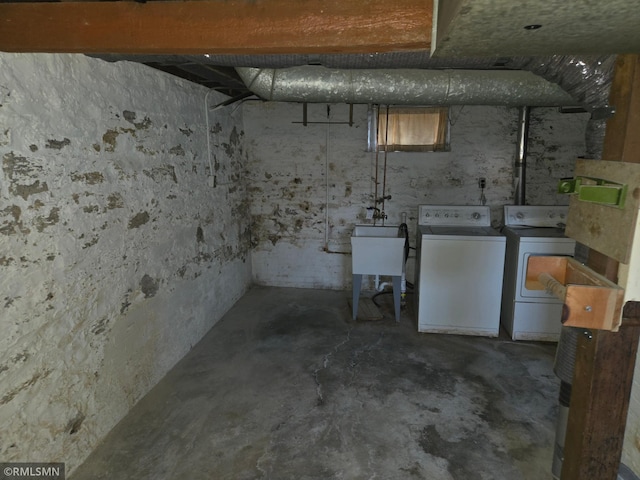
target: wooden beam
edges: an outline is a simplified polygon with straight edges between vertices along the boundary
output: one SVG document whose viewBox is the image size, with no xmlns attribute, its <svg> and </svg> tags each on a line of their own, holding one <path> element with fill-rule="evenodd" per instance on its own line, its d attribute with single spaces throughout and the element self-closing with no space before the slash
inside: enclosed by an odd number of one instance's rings
<svg viewBox="0 0 640 480">
<path fill-rule="evenodd" d="M 561 480 L 582 480 L 587 479 L 616 480 L 621 456 L 640 332 L 637 320 L 623 321 L 619 332 L 591 331 L 579 337 L 576 358 Z M 637 133 L 640 129 L 640 57 L 636 55 L 623 55 L 618 57 L 609 101 L 617 112 L 607 123 L 602 159 L 640 163 L 640 146 Z M 617 282 L 618 262 L 594 251 L 590 251 L 588 265 L 611 280 Z M 627 314 L 637 316 L 637 312 L 624 308 Z"/>
<path fill-rule="evenodd" d="M 640 125 L 640 64 L 637 55 L 626 55 L 617 57 L 616 66 L 616 74 L 612 83 L 610 99 L 610 104 L 614 107 L 617 113 L 607 121 L 603 151 L 603 159 L 607 160 L 640 163 L 640 136 L 637 129 Z"/>
<path fill-rule="evenodd" d="M 364 53 L 419 50 L 429 50 L 431 41 L 432 2 L 427 0 L 231 0 L 189 0 L 185 1 L 157 1 L 145 3 L 117 1 L 87 2 L 0 3 L 0 51 L 13 52 L 159 54 L 261 54 L 306 53 Z"/>
</svg>

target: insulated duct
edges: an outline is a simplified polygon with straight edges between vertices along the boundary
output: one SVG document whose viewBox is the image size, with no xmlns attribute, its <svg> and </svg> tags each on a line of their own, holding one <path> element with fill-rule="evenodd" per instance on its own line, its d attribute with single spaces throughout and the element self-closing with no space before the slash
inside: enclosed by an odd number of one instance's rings
<svg viewBox="0 0 640 480">
<path fill-rule="evenodd" d="M 385 69 L 333 70 L 317 66 L 302 66 L 283 69 L 236 68 L 237 72 L 250 90 L 265 100 L 289 102 L 332 103 L 418 105 L 494 105 L 517 106 L 559 106 L 578 105 L 577 101 L 560 87 L 528 71 L 490 70 L 457 70 Z"/>
<path fill-rule="evenodd" d="M 592 116 L 587 125 L 586 140 L 586 158 L 601 158 L 606 126 L 607 116 L 611 113 L 611 109 L 608 105 L 608 100 L 616 59 L 616 55 L 594 56 L 586 56 L 522 57 L 511 58 L 503 62 L 506 68 L 524 69 L 532 72 L 546 79 L 559 85 L 580 103 L 582 107 L 591 112 Z"/>
</svg>

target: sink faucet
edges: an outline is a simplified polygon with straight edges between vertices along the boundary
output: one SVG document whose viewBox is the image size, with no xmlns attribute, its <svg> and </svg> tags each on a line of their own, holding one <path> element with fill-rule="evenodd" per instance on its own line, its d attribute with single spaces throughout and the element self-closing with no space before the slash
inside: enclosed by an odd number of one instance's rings
<svg viewBox="0 0 640 480">
<path fill-rule="evenodd" d="M 378 208 L 375 208 L 375 213 L 374 211 L 373 218 L 376 219 L 387 219 L 387 216 L 384 211 L 380 211 Z"/>
</svg>

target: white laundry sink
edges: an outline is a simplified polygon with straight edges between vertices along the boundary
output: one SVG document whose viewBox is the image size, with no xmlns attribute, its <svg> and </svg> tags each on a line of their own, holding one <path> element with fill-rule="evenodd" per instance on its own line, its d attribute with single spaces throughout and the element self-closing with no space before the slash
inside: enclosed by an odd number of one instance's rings
<svg viewBox="0 0 640 480">
<path fill-rule="evenodd" d="M 402 274 L 404 259 L 404 253 L 405 237 L 399 237 L 399 226 L 386 226 L 356 225 L 351 237 L 352 253 L 352 274 L 357 275 L 361 274 L 372 275 L 385 275 L 398 276 Z"/>
</svg>

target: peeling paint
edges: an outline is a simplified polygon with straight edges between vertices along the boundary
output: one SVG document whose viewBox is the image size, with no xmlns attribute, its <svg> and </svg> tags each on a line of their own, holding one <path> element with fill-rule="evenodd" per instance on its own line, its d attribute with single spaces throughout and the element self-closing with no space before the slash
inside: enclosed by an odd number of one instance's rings
<svg viewBox="0 0 640 480">
<path fill-rule="evenodd" d="M 41 167 L 33 165 L 26 157 L 17 155 L 13 151 L 3 155 L 3 170 L 5 174 L 10 181 L 21 176 L 30 178 L 34 177 L 33 173 L 41 171 Z"/>
<path fill-rule="evenodd" d="M 160 167 L 155 167 L 150 170 L 143 170 L 143 173 L 150 178 L 157 182 L 160 182 L 166 179 L 170 179 L 172 181 L 177 184 L 178 182 L 174 166 L 170 165 L 165 165 Z"/>
<path fill-rule="evenodd" d="M 117 145 L 117 138 L 120 133 L 116 130 L 111 129 L 103 134 L 102 140 L 105 145 L 105 152 L 114 152 Z"/>
<path fill-rule="evenodd" d="M 71 143 L 70 139 L 66 138 L 62 140 L 48 139 L 45 144 L 45 148 L 60 150 L 67 146 Z"/>
<path fill-rule="evenodd" d="M 123 314 L 127 311 L 131 304 L 129 300 L 129 295 L 132 293 L 131 290 L 128 290 L 123 302 L 121 304 L 120 313 Z"/>
<path fill-rule="evenodd" d="M 130 229 L 137 228 L 145 224 L 149 221 L 150 216 L 149 216 L 148 212 L 144 211 L 143 211 L 130 218 L 128 225 L 129 230 Z"/>
<path fill-rule="evenodd" d="M 104 175 L 100 172 L 90 172 L 81 174 L 76 172 L 71 172 L 71 180 L 75 182 L 83 182 L 89 185 L 93 185 L 98 184 L 104 182 Z"/>
<path fill-rule="evenodd" d="M 172 147 L 169 151 L 169 153 L 174 155 L 181 156 L 185 156 L 185 152 L 182 146 L 183 145 L 179 145 Z"/>
<path fill-rule="evenodd" d="M 109 63 L 79 55 L 17 55 L 0 53 L 0 85 L 6 85 L 12 96 L 0 97 L 0 103 L 11 101 L 11 108 L 0 108 L 0 244 L 0 328 L 0 366 L 2 411 L 0 450 L 4 461 L 20 461 L 36 451 L 48 458 L 64 458 L 69 474 L 124 415 L 213 325 L 250 285 L 251 265 L 246 259 L 250 247 L 246 168 L 241 130 L 242 110 L 210 112 L 210 120 L 221 135 L 209 144 L 219 166 L 217 182 L 225 187 L 213 190 L 206 187 L 207 137 L 198 133 L 202 126 L 202 89 L 185 81 L 150 71 L 142 65 L 127 62 Z M 221 142 L 234 143 L 233 126 L 239 139 L 231 159 Z M 223 96 L 213 91 L 209 97 L 222 102 Z M 45 97 L 54 108 L 46 108 L 40 100 Z"/>
<path fill-rule="evenodd" d="M 29 196 L 49 191 L 46 181 L 41 184 L 39 180 L 38 180 L 31 184 L 11 184 L 9 190 L 13 195 L 22 197 L 25 200 L 27 200 Z"/>
<path fill-rule="evenodd" d="M 116 192 L 111 194 L 107 197 L 107 201 L 108 201 L 106 208 L 110 210 L 118 208 L 124 208 L 124 201 L 121 194 Z"/>
<path fill-rule="evenodd" d="M 3 255 L 4 256 L 0 256 L 0 266 L 4 266 L 5 267 L 10 265 L 15 262 L 14 258 Z"/>
<path fill-rule="evenodd" d="M 151 128 L 152 122 L 146 115 L 141 122 L 135 122 L 136 116 L 137 116 L 135 112 L 128 111 L 124 110 L 123 115 L 124 119 L 135 126 L 136 129 L 141 130 L 145 130 Z"/>
<path fill-rule="evenodd" d="M 146 274 L 142 278 L 140 282 L 140 287 L 142 292 L 146 298 L 150 298 L 155 296 L 158 291 L 159 286 L 159 282 L 155 279 Z"/>
<path fill-rule="evenodd" d="M 48 216 L 46 217 L 39 216 L 35 218 L 34 223 L 37 231 L 42 232 L 48 227 L 57 224 L 60 220 L 59 215 L 59 211 L 60 211 L 59 207 L 53 207 L 50 211 Z"/>
<path fill-rule="evenodd" d="M 366 222 L 366 207 L 373 206 L 376 155 L 365 151 L 367 128 L 332 129 L 327 132 L 292 125 L 299 113 L 296 104 L 265 105 L 251 102 L 244 105 L 244 126 L 250 151 L 247 173 L 249 180 L 247 191 L 251 199 L 251 234 L 253 271 L 256 283 L 298 287 L 347 288 L 351 283 L 348 256 L 327 255 L 326 251 L 350 253 L 350 233 L 355 223 Z M 415 218 L 417 205 L 424 203 L 477 205 L 481 193 L 477 186 L 477 177 L 486 177 L 488 187 L 484 192 L 496 223 L 500 221 L 502 207 L 513 195 L 512 172 L 518 109 L 501 107 L 466 106 L 451 129 L 451 152 L 415 153 L 388 153 L 385 194 L 393 196 L 384 207 L 390 224 L 400 222 L 402 212 L 408 213 L 410 238 L 415 238 Z M 544 118 L 543 125 L 553 124 L 555 139 L 540 147 L 540 158 L 554 157 L 558 159 L 541 167 L 532 165 L 528 178 L 543 177 L 550 186 L 549 178 L 560 177 L 561 169 L 571 168 L 571 158 L 580 155 L 584 145 L 584 127 L 588 116 L 568 118 L 551 109 L 536 109 L 532 114 Z M 566 202 L 550 190 L 531 188 L 529 203 L 554 204 Z M 354 111 L 355 126 L 367 127 L 367 110 L 365 106 L 355 106 Z M 415 272 L 413 256 L 408 263 L 409 279 Z M 379 168 L 378 196 L 383 183 L 382 168 Z M 552 174 L 545 168 L 550 164 L 555 167 Z M 538 135 L 546 138 L 551 134 L 546 131 Z M 568 125 L 572 123 L 578 126 L 572 132 Z M 531 136 L 538 134 L 532 124 Z M 340 104 L 336 109 L 348 108 Z"/>
<path fill-rule="evenodd" d="M 0 226 L 0 234 L 7 235 L 14 235 L 20 233 L 29 234 L 29 229 L 25 228 L 21 220 L 21 208 L 16 205 L 11 205 L 0 211 L 0 219 L 3 216 L 12 218 L 14 220 L 8 219 L 3 220 Z"/>
<path fill-rule="evenodd" d="M 31 355 L 26 351 L 24 351 L 20 353 L 11 358 L 11 360 L 14 364 L 19 363 L 23 363 L 27 361 Z"/>
<path fill-rule="evenodd" d="M 83 244 L 82 249 L 86 249 L 91 247 L 97 244 L 99 240 L 99 238 L 96 234 L 96 236 L 93 236 L 91 240 Z"/>
<path fill-rule="evenodd" d="M 95 213 L 99 211 L 100 209 L 98 205 L 88 205 L 83 207 L 83 211 L 86 213 Z"/>
<path fill-rule="evenodd" d="M 107 331 L 108 324 L 109 322 L 108 318 L 104 317 L 101 320 L 92 326 L 90 330 L 92 334 L 97 335 L 98 335 Z"/>
<path fill-rule="evenodd" d="M 66 426 L 65 430 L 69 435 L 73 435 L 77 433 L 80 429 L 82 424 L 86 417 L 84 413 L 78 412 L 73 418 L 69 420 Z"/>
<path fill-rule="evenodd" d="M 44 371 L 33 374 L 31 378 L 20 385 L 16 388 L 9 390 L 0 400 L 0 405 L 6 404 L 10 402 L 21 392 L 28 389 L 34 385 L 40 380 L 46 378 L 50 375 L 51 371 L 52 370 L 46 369 Z"/>
</svg>

